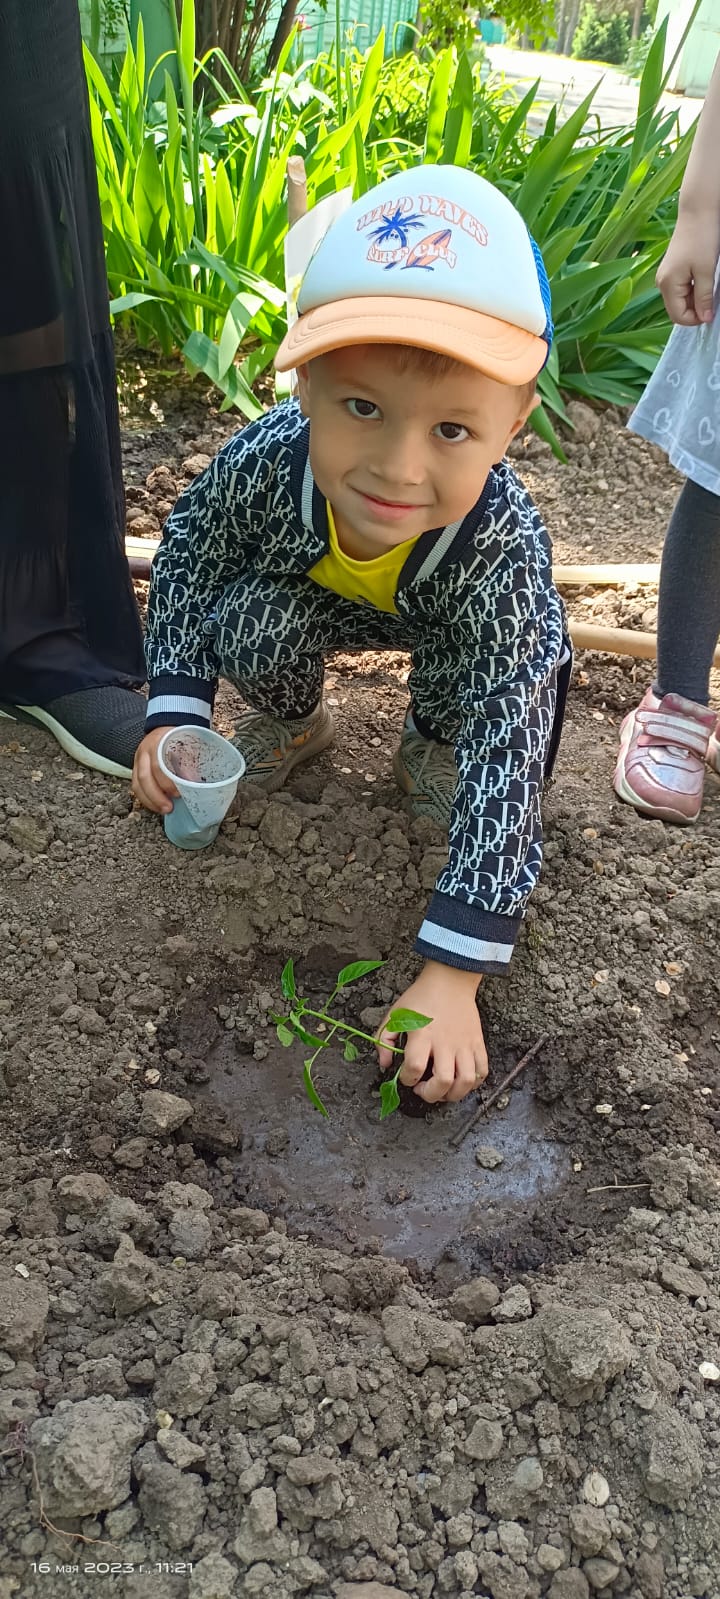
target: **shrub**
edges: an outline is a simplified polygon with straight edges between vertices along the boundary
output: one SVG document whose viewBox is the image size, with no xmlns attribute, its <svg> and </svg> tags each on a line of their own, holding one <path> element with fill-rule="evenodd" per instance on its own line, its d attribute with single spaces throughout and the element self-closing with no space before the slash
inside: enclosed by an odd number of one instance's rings
<svg viewBox="0 0 720 1599">
<path fill-rule="evenodd" d="M 572 54 L 576 59 L 596 60 L 618 65 L 625 61 L 630 43 L 630 28 L 627 18 L 620 14 L 604 18 L 598 14 L 592 0 L 588 0 L 573 39 Z"/>
<path fill-rule="evenodd" d="M 139 342 L 181 349 L 193 370 L 202 370 L 250 418 L 261 410 L 251 386 L 271 360 L 284 331 L 285 174 L 288 156 L 300 153 L 306 162 L 309 203 L 348 185 L 358 196 L 387 175 L 424 161 L 469 165 L 500 187 L 516 204 L 542 249 L 551 282 L 557 339 L 539 382 L 544 406 L 533 414 L 533 425 L 560 450 L 549 416 L 565 417 L 564 391 L 625 406 L 637 399 L 667 338 L 667 323 L 653 277 L 672 230 L 677 195 L 693 131 L 678 137 L 676 114 L 661 107 L 665 27 L 653 39 L 641 80 L 637 126 L 606 132 L 588 121 L 595 89 L 560 127 L 554 106 L 537 138 L 528 127 L 538 85 L 533 85 L 519 103 L 481 80 L 467 57 L 447 48 L 417 72 L 424 109 L 420 118 L 405 68 L 383 64 L 382 36 L 365 56 L 353 50 L 307 63 L 292 75 L 281 65 L 251 98 L 235 78 L 232 96 L 214 78 L 215 56 L 197 64 L 187 3 L 178 54 L 182 93 L 179 105 L 167 75 L 160 100 L 149 102 L 140 32 L 136 56 L 129 49 L 117 91 L 111 89 L 97 64 L 88 57 L 93 129 L 114 315 L 122 316 Z"/>
</svg>

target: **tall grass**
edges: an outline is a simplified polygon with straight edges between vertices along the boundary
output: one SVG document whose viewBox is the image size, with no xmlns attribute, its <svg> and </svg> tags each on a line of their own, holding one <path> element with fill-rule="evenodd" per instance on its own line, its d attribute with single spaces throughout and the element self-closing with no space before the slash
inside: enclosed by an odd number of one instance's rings
<svg viewBox="0 0 720 1599">
<path fill-rule="evenodd" d="M 495 183 L 515 202 L 543 251 L 551 281 L 557 340 L 539 384 L 544 405 L 535 415 L 536 428 L 558 447 L 552 419 L 565 416 L 565 393 L 625 404 L 636 399 L 663 346 L 668 329 L 653 277 L 667 243 L 691 135 L 679 136 L 675 116 L 662 108 L 664 28 L 654 40 L 642 75 L 637 125 L 607 132 L 592 120 L 593 91 L 561 127 L 553 107 L 538 138 L 530 138 L 528 121 L 537 86 L 516 103 L 483 84 L 468 58 L 445 49 L 413 79 L 406 60 L 385 62 L 382 36 L 365 55 L 351 48 L 289 71 L 290 39 L 274 74 L 251 97 L 218 51 L 196 61 L 193 4 L 185 0 L 176 47 L 180 95 L 166 71 L 161 97 L 150 100 L 142 31 L 127 52 L 118 89 L 113 91 L 89 51 L 86 58 L 113 312 L 129 322 L 138 341 L 181 350 L 193 369 L 203 371 L 248 418 L 259 413 L 251 385 L 270 362 L 284 330 L 283 247 L 286 225 L 285 174 L 289 155 L 304 156 L 310 203 L 348 185 L 359 196 L 385 176 L 422 161 L 467 164 Z"/>
</svg>

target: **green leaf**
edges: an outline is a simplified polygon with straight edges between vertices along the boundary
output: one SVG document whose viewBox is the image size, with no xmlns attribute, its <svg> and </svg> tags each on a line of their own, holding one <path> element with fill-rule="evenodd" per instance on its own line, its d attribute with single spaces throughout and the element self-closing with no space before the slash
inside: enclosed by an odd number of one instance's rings
<svg viewBox="0 0 720 1599">
<path fill-rule="evenodd" d="M 125 311 L 135 309 L 142 304 L 159 300 L 160 296 L 135 291 L 110 301 L 109 309 L 112 315 L 117 315 Z"/>
<path fill-rule="evenodd" d="M 413 1010 L 400 1007 L 392 1010 L 385 1025 L 385 1030 L 392 1033 L 400 1033 L 418 1030 L 429 1024 L 433 1019 Z"/>
<path fill-rule="evenodd" d="M 359 1051 L 352 1039 L 348 1039 L 344 1048 L 343 1057 L 346 1062 L 354 1062 L 358 1057 Z"/>
<path fill-rule="evenodd" d="M 211 379 L 245 415 L 250 420 L 254 420 L 263 414 L 263 408 L 252 393 L 237 367 L 233 366 L 222 379 L 219 372 L 218 348 L 208 336 L 195 330 L 186 341 L 183 347 L 183 354 L 191 366 L 206 373 Z"/>
<path fill-rule="evenodd" d="M 285 1047 L 290 1047 L 294 1040 L 294 1035 L 290 1028 L 282 1022 L 277 1024 L 276 1033 L 279 1041 Z"/>
<path fill-rule="evenodd" d="M 473 86 L 472 71 L 466 52 L 459 57 L 455 81 L 445 123 L 442 159 L 444 163 L 464 166 L 468 163 L 471 149 L 473 128 Z"/>
<path fill-rule="evenodd" d="M 264 303 L 263 296 L 253 295 L 241 290 L 233 300 L 227 314 L 221 333 L 218 354 L 218 375 L 222 379 L 234 361 L 237 350 L 253 319 Z"/>
<path fill-rule="evenodd" d="M 383 960 L 360 960 L 344 967 L 338 975 L 335 988 L 339 989 L 357 981 L 365 975 L 379 968 L 385 964 Z"/>
<path fill-rule="evenodd" d="M 564 164 L 583 128 L 591 102 L 598 88 L 596 83 L 590 92 L 559 130 L 546 142 L 537 142 L 528 162 L 526 175 L 515 199 L 515 204 L 531 230 L 552 184 L 560 175 Z"/>
<path fill-rule="evenodd" d="M 281 976 L 281 991 L 285 999 L 292 1000 L 296 995 L 296 985 L 294 973 L 294 961 L 290 958 L 283 969 Z"/>
<path fill-rule="evenodd" d="M 307 1059 L 304 1063 L 303 1077 L 305 1090 L 308 1098 L 312 1104 L 325 1118 L 329 1118 L 329 1114 L 318 1093 L 312 1078 L 311 1069 L 312 1062 Z"/>
<path fill-rule="evenodd" d="M 450 95 L 450 85 L 453 68 L 453 48 L 447 48 L 438 56 L 427 105 L 424 159 L 425 163 L 434 163 L 440 159 L 443 134 Z"/>
<path fill-rule="evenodd" d="M 293 1014 L 290 1020 L 294 1033 L 305 1045 L 316 1049 L 321 1048 L 327 1048 L 329 1040 L 327 1038 L 323 1039 L 317 1037 L 305 1029 L 301 1024 L 296 1015 Z"/>
<path fill-rule="evenodd" d="M 393 1078 L 381 1084 L 380 1091 L 381 1108 L 380 1113 L 380 1120 L 384 1119 L 398 1109 L 400 1105 L 400 1097 L 397 1086 L 396 1079 Z"/>
</svg>

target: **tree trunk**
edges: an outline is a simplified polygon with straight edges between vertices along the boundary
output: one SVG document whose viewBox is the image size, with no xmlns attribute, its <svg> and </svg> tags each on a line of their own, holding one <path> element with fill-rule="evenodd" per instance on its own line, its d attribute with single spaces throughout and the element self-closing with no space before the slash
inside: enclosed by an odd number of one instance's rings
<svg viewBox="0 0 720 1599">
<path fill-rule="evenodd" d="M 641 25 L 644 7 L 644 0 L 634 0 L 632 20 L 631 39 L 636 39 L 640 36 Z"/>
<path fill-rule="evenodd" d="M 270 75 L 276 68 L 282 49 L 294 26 L 299 0 L 284 0 L 273 38 L 268 53 L 265 64 L 265 74 Z M 640 0 L 641 6 L 644 0 Z"/>
</svg>

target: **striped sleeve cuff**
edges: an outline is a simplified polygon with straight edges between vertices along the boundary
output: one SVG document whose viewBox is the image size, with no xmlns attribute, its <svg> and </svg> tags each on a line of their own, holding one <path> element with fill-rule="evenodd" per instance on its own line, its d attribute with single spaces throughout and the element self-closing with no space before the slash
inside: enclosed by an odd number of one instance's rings
<svg viewBox="0 0 720 1599">
<path fill-rule="evenodd" d="M 146 724 L 146 732 L 160 726 L 173 726 L 188 725 L 209 726 L 211 722 L 215 687 L 213 682 L 188 676 L 175 676 L 167 674 L 150 680 Z"/>
<path fill-rule="evenodd" d="M 447 894 L 435 891 L 415 944 L 415 950 L 426 958 L 454 967 L 480 973 L 506 973 L 522 921 L 522 916 L 507 916 L 487 911 Z"/>
</svg>

